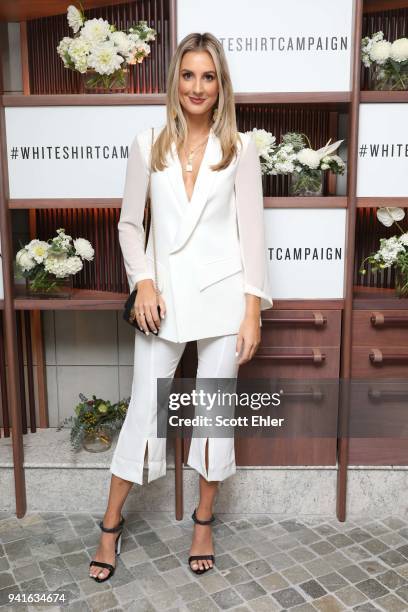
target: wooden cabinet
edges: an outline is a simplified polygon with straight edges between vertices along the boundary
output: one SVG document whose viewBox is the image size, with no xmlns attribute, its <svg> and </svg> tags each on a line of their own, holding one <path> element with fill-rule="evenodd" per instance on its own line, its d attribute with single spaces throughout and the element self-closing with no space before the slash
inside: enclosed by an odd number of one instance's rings
<svg viewBox="0 0 408 612">
<path fill-rule="evenodd" d="M 350 407 L 351 411 L 350 422 L 349 465 L 408 465 L 408 310 L 400 307 L 406 303 L 398 302 L 398 308 L 378 308 L 373 300 L 373 307 L 353 311 L 352 384 Z M 358 423 L 358 431 L 353 426 L 353 421 Z M 365 427 L 364 438 L 359 436 Z"/>
<path fill-rule="evenodd" d="M 291 386 L 291 381 L 296 381 L 297 400 L 293 393 L 284 401 L 282 413 L 286 418 L 290 437 L 276 437 L 236 438 L 236 465 L 336 465 L 336 429 L 338 405 L 338 383 L 340 359 L 341 309 L 305 308 L 308 303 L 304 301 L 302 309 L 274 308 L 262 314 L 262 341 L 256 354 L 250 362 L 240 367 L 239 378 L 286 379 L 286 386 Z M 323 423 L 329 427 L 330 436 L 318 437 Z"/>
</svg>

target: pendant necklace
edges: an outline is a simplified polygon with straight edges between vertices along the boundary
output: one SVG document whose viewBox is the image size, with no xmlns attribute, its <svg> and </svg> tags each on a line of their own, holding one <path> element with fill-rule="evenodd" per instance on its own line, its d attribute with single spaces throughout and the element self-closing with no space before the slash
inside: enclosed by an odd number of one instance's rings
<svg viewBox="0 0 408 612">
<path fill-rule="evenodd" d="M 193 149 L 190 150 L 190 153 L 187 153 L 187 151 L 184 147 L 184 151 L 186 155 L 187 161 L 186 165 L 185 166 L 185 171 L 188 172 L 192 172 L 193 168 L 192 163 L 195 152 L 208 140 L 208 135 L 205 141 L 204 141 L 197 146 Z"/>
</svg>

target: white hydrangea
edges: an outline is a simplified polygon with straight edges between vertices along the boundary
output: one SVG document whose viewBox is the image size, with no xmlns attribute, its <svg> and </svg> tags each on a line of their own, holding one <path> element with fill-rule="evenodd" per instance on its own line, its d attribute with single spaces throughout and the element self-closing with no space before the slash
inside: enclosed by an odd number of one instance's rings
<svg viewBox="0 0 408 612">
<path fill-rule="evenodd" d="M 70 47 L 74 39 L 73 39 L 69 37 L 63 37 L 63 39 L 62 39 L 57 47 L 57 52 L 58 54 L 61 58 L 64 64 L 64 66 L 68 66 L 68 63 L 66 58 L 66 54 L 70 55 L 69 50 L 70 52 Z"/>
<path fill-rule="evenodd" d="M 67 11 L 67 18 L 69 26 L 72 28 L 74 33 L 77 33 L 83 25 L 83 18 L 81 12 L 73 5 L 69 5 Z"/>
<path fill-rule="evenodd" d="M 72 42 L 69 48 L 69 54 L 75 66 L 75 69 L 82 73 L 86 72 L 88 65 L 88 55 L 90 51 L 91 47 L 91 43 L 88 41 L 80 37 L 76 37 Z"/>
<path fill-rule="evenodd" d="M 81 30 L 80 37 L 86 40 L 92 44 L 92 45 L 106 41 L 111 31 L 109 22 L 100 18 L 99 19 L 93 18 L 95 19 L 86 20 L 84 25 Z"/>
<path fill-rule="evenodd" d="M 275 136 L 263 129 L 254 128 L 252 132 L 249 133 L 253 135 L 256 146 L 258 153 L 258 155 L 267 156 L 271 147 L 275 144 L 276 138 Z"/>
<path fill-rule="evenodd" d="M 73 242 L 77 255 L 88 261 L 92 261 L 94 256 L 94 250 L 92 246 L 89 241 L 83 238 L 78 238 Z"/>
<path fill-rule="evenodd" d="M 401 62 L 408 60 L 408 38 L 400 38 L 392 43 L 391 47 L 390 56 L 394 61 Z"/>
<path fill-rule="evenodd" d="M 56 255 L 50 255 L 45 262 L 44 269 L 48 272 L 54 274 L 58 278 L 64 278 L 69 275 L 75 274 L 83 268 L 82 260 L 77 256 L 73 256 L 69 257 Z"/>
<path fill-rule="evenodd" d="M 16 264 L 20 267 L 22 271 L 28 271 L 32 269 L 37 265 L 34 259 L 27 250 L 26 248 L 22 248 L 17 252 L 16 257 Z"/>
<path fill-rule="evenodd" d="M 369 53 L 370 59 L 380 65 L 385 63 L 389 59 L 391 51 L 392 46 L 390 42 L 383 40 L 372 43 L 372 45 Z"/>
<path fill-rule="evenodd" d="M 99 44 L 93 48 L 88 58 L 89 67 L 93 68 L 100 74 L 111 74 L 120 68 L 121 64 L 124 60 L 124 58 L 117 54 L 117 51 L 112 41 L 108 41 Z"/>
<path fill-rule="evenodd" d="M 378 252 L 379 257 L 383 262 L 383 267 L 386 268 L 390 267 L 394 264 L 397 259 L 400 252 L 405 250 L 404 246 L 400 241 L 398 237 L 394 236 L 388 239 L 380 239 L 381 246 Z"/>
<path fill-rule="evenodd" d="M 297 158 L 300 163 L 312 169 L 316 169 L 319 168 L 320 162 L 320 156 L 317 152 L 309 148 L 305 148 L 297 153 Z"/>
<path fill-rule="evenodd" d="M 120 31 L 117 31 L 109 33 L 109 38 L 114 44 L 117 48 L 117 52 L 122 54 L 126 56 L 129 54 L 130 50 L 133 45 L 133 43 L 129 38 L 125 32 Z"/>
<path fill-rule="evenodd" d="M 401 244 L 408 247 L 408 232 L 406 232 L 400 236 L 399 239 Z"/>
</svg>

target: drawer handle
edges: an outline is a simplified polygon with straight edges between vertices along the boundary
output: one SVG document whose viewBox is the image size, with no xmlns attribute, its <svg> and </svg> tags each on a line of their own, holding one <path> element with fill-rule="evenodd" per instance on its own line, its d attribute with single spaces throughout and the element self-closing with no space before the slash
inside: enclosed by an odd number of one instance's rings
<svg viewBox="0 0 408 612">
<path fill-rule="evenodd" d="M 408 316 L 398 315 L 393 316 L 391 315 L 385 315 L 381 312 L 372 312 L 370 319 L 371 325 L 374 327 L 382 327 L 387 325 L 391 325 L 395 324 L 404 326 L 408 324 Z"/>
<path fill-rule="evenodd" d="M 368 397 L 374 402 L 379 402 L 388 400 L 392 401 L 401 400 L 408 400 L 408 391 L 383 391 L 376 389 L 368 389 Z"/>
<path fill-rule="evenodd" d="M 321 364 L 326 358 L 326 354 L 322 353 L 319 348 L 313 348 L 312 353 L 294 354 L 255 354 L 253 358 L 260 359 L 265 359 L 277 361 L 282 361 L 311 362 L 315 364 Z"/>
<path fill-rule="evenodd" d="M 370 351 L 369 355 L 369 359 L 373 365 L 382 364 L 387 362 L 391 362 L 408 363 L 408 353 L 397 354 L 391 353 L 384 354 L 380 349 L 375 348 Z"/>
<path fill-rule="evenodd" d="M 286 392 L 286 394 L 283 390 L 280 394 L 280 397 L 286 400 L 292 400 L 296 401 L 301 400 L 307 400 L 315 402 L 320 402 L 324 399 L 324 394 L 319 390 L 313 390 L 315 391 L 303 392 Z"/>
<path fill-rule="evenodd" d="M 316 327 L 322 327 L 327 324 L 327 317 L 320 312 L 316 312 L 310 317 L 304 317 L 298 318 L 294 317 L 280 318 L 262 318 L 262 323 L 271 324 L 283 325 L 284 324 L 293 324 L 312 325 Z"/>
</svg>

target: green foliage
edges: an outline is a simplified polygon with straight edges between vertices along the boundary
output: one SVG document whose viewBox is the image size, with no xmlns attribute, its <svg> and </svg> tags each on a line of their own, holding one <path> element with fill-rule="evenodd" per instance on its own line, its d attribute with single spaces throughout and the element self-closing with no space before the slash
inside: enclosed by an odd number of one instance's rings
<svg viewBox="0 0 408 612">
<path fill-rule="evenodd" d="M 70 439 L 72 448 L 77 451 L 81 448 L 83 439 L 85 435 L 98 431 L 101 427 L 113 435 L 113 434 L 121 429 L 126 416 L 130 398 L 114 403 L 92 395 L 92 399 L 89 399 L 81 393 L 79 395 L 81 402 L 74 408 L 75 416 L 71 416 L 64 419 L 59 425 L 57 429 L 60 430 L 66 425 L 71 425 Z"/>
</svg>

